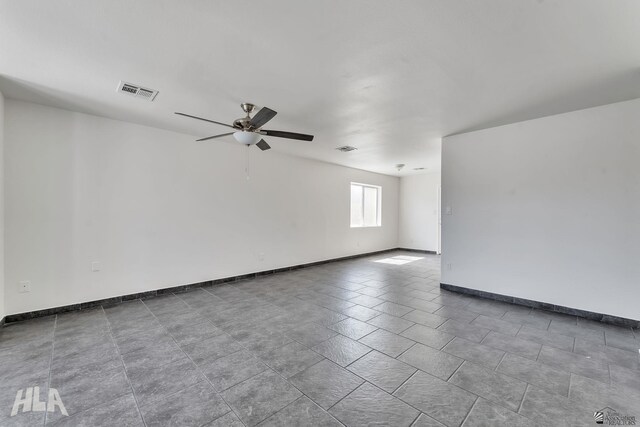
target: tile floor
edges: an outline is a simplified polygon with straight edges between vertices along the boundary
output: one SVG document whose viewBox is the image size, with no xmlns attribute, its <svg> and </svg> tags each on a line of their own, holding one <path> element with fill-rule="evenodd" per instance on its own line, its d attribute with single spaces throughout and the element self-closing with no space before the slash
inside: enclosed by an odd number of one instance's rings
<svg viewBox="0 0 640 427">
<path fill-rule="evenodd" d="M 12 324 L 0 330 L 0 425 L 217 426 L 358 426 L 373 425 L 406 426 L 550 425 L 594 425 L 593 412 L 607 407 L 640 420 L 640 332 L 551 313 L 450 293 L 439 289 L 439 257 L 398 251 L 213 287 Z M 30 387 L 33 411 L 11 414 L 18 391 Z M 68 415 L 52 404 L 53 412 L 42 411 L 50 388 L 57 390 Z M 39 397 L 34 396 L 33 387 L 39 387 Z"/>
</svg>

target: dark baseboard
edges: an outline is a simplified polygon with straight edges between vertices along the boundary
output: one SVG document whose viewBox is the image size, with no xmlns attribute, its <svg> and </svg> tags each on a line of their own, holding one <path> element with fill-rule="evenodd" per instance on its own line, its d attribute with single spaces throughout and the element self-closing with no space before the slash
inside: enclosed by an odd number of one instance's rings
<svg viewBox="0 0 640 427">
<path fill-rule="evenodd" d="M 407 251 L 412 252 L 428 254 L 436 255 L 437 253 L 436 251 L 426 250 L 417 249 L 403 248 L 396 248 L 399 250 Z"/>
<path fill-rule="evenodd" d="M 504 302 L 548 311 L 558 313 L 575 316 L 612 325 L 636 328 L 640 328 L 640 321 L 631 319 L 567 307 L 531 300 L 510 296 L 483 291 L 449 284 L 441 283 L 440 287 L 445 290 L 458 293 L 475 296 L 487 299 Z"/>
<path fill-rule="evenodd" d="M 73 311 L 85 310 L 102 306 L 106 307 L 133 300 L 150 298 L 167 294 L 186 292 L 193 289 L 260 277 L 273 274 L 301 269 L 324 264 L 364 257 L 390 252 L 398 250 L 397 248 L 383 250 L 353 255 L 319 261 L 275 269 L 201 282 L 132 294 L 97 300 L 40 310 L 8 315 L 0 323 L 0 328 L 4 324 Z"/>
</svg>

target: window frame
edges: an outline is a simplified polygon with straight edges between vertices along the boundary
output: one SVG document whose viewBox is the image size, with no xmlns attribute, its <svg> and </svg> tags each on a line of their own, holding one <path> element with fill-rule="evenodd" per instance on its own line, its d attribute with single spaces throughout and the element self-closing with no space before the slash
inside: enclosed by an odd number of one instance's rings
<svg viewBox="0 0 640 427">
<path fill-rule="evenodd" d="M 378 228 L 382 227 L 382 186 L 357 182 L 350 182 L 349 202 L 350 210 L 350 228 Z M 365 188 L 372 188 L 376 190 L 376 225 L 364 225 L 364 219 L 365 205 L 364 200 Z M 361 187 L 361 213 L 362 217 L 363 225 L 353 225 L 351 217 L 352 209 L 351 193 L 353 185 Z"/>
</svg>

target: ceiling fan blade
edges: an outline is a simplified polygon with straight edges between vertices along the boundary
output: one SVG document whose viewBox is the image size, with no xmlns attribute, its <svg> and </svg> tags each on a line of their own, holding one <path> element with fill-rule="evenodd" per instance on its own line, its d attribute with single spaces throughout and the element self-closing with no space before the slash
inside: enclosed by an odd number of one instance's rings
<svg viewBox="0 0 640 427">
<path fill-rule="evenodd" d="M 262 139 L 255 145 L 263 151 L 267 150 L 271 148 L 267 142 L 263 139 Z"/>
<path fill-rule="evenodd" d="M 255 128 L 259 128 L 265 124 L 273 118 L 277 113 L 277 112 L 266 107 L 262 107 L 258 112 L 250 121 L 251 125 Z"/>
<path fill-rule="evenodd" d="M 216 124 L 236 129 L 234 127 L 228 124 L 223 123 L 207 119 L 179 112 L 175 112 L 176 115 L 179 115 L 208 122 Z"/>
<path fill-rule="evenodd" d="M 230 133 L 221 134 L 204 138 L 196 140 L 197 142 L 204 141 L 217 138 L 226 136 L 233 135 L 234 132 Z"/>
<path fill-rule="evenodd" d="M 273 130 L 263 130 L 259 133 L 269 136 L 299 140 L 312 141 L 315 136 L 311 135 L 289 132 Z"/>
</svg>

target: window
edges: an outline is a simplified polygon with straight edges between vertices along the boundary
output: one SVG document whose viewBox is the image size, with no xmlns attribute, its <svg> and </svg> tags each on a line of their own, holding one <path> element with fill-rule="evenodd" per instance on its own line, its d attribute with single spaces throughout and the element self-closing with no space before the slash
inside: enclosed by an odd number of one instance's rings
<svg viewBox="0 0 640 427">
<path fill-rule="evenodd" d="M 351 183 L 351 227 L 377 227 L 381 226 L 381 187 L 377 186 L 355 183 Z"/>
</svg>

